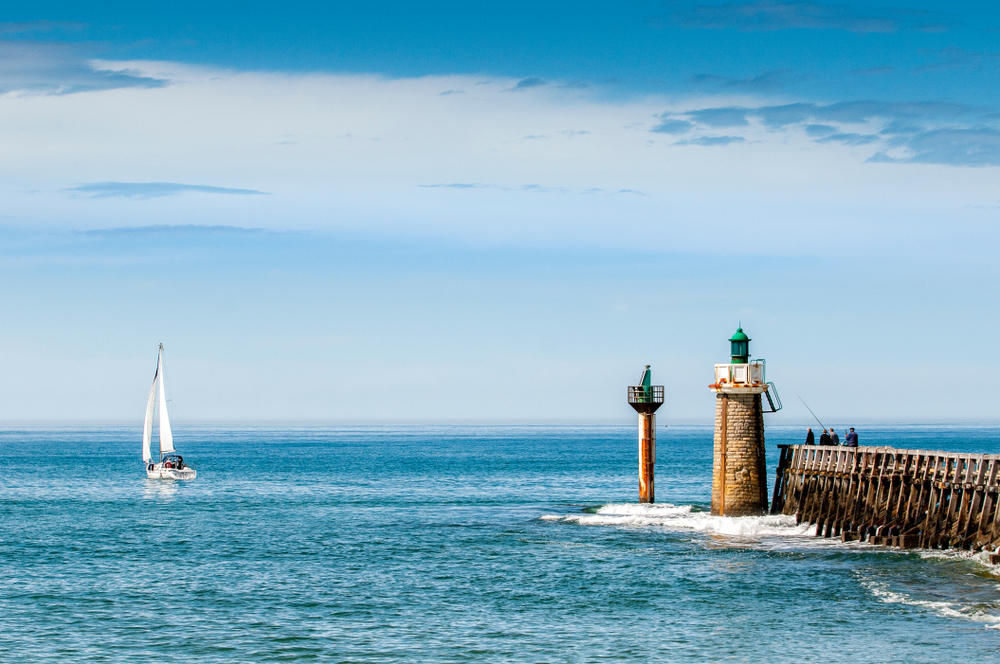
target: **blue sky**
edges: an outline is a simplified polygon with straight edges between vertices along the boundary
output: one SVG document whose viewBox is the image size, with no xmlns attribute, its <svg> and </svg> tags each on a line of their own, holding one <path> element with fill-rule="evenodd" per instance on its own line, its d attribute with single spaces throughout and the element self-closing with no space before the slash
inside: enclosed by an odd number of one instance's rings
<svg viewBox="0 0 1000 664">
<path fill-rule="evenodd" d="M 140 413 L 158 341 L 166 343 L 171 394 L 179 419 L 629 421 L 622 391 L 647 362 L 668 389 L 667 421 L 709 421 L 711 364 L 726 359 L 726 339 L 741 319 L 789 406 L 775 421 L 806 422 L 797 393 L 822 413 L 845 421 L 996 419 L 993 401 L 978 387 L 998 324 L 996 251 L 1000 210 L 1000 13 L 989 4 L 754 2 L 530 3 L 472 6 L 467 3 L 214 4 L 36 3 L 0 14 L 0 299 L 7 314 L 0 336 L 0 415 L 4 420 L 133 418 Z"/>
</svg>

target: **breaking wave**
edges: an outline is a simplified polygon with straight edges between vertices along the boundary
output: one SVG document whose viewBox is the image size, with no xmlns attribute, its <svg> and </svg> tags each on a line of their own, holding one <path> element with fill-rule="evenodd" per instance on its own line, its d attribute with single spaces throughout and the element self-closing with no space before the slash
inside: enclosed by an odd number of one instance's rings
<svg viewBox="0 0 1000 664">
<path fill-rule="evenodd" d="M 738 517 L 713 516 L 708 512 L 690 505 L 613 503 L 601 506 L 592 512 L 557 515 L 549 514 L 541 516 L 541 520 L 568 522 L 588 526 L 632 527 L 655 527 L 668 530 L 689 531 L 743 538 L 758 538 L 772 536 L 784 537 L 811 534 L 813 528 L 805 523 L 796 525 L 794 516 L 776 515 Z"/>
</svg>

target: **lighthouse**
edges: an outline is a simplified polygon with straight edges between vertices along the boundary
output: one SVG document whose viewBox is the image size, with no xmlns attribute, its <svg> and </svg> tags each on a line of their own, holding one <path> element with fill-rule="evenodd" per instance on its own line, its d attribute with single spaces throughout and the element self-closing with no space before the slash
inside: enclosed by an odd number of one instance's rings
<svg viewBox="0 0 1000 664">
<path fill-rule="evenodd" d="M 763 413 L 779 411 L 781 404 L 774 385 L 766 381 L 766 365 L 763 359 L 750 360 L 749 345 L 751 340 L 740 326 L 730 339 L 730 362 L 715 365 L 715 380 L 709 387 L 716 395 L 711 513 L 715 515 L 738 516 L 766 514 L 768 507 Z"/>
<path fill-rule="evenodd" d="M 638 385 L 628 387 L 628 403 L 638 412 L 639 420 L 639 503 L 654 503 L 655 429 L 655 412 L 664 403 L 664 386 L 651 384 L 650 365 L 646 365 Z"/>
</svg>

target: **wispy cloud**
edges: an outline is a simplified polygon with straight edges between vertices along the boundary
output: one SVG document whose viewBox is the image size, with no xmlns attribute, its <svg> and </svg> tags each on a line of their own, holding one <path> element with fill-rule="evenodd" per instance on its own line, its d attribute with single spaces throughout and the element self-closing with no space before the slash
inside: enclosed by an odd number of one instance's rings
<svg viewBox="0 0 1000 664">
<path fill-rule="evenodd" d="M 926 130 L 923 126 L 912 120 L 895 119 L 890 121 L 881 129 L 880 134 L 885 135 L 912 134 L 919 133 Z"/>
<path fill-rule="evenodd" d="M 850 73 L 861 76 L 873 76 L 891 73 L 897 70 L 892 66 L 876 66 L 874 67 L 868 67 L 851 70 Z"/>
<path fill-rule="evenodd" d="M 34 21 L 14 22 L 0 22 L 0 34 L 5 35 L 22 35 L 35 33 L 66 32 L 78 32 L 83 30 L 87 27 L 85 23 L 74 22 L 41 20 Z"/>
<path fill-rule="evenodd" d="M 889 142 L 890 149 L 876 153 L 868 161 L 886 163 L 908 163 L 945 164 L 957 166 L 1000 166 L 1000 131 L 994 128 L 980 127 L 964 129 L 942 129 L 927 131 L 914 135 L 897 137 Z"/>
<path fill-rule="evenodd" d="M 805 80 L 807 76 L 785 69 L 765 72 L 754 76 L 744 77 L 736 77 L 705 73 L 696 75 L 691 78 L 691 82 L 700 86 L 720 89 L 756 92 L 768 92 L 783 89 L 794 83 Z"/>
<path fill-rule="evenodd" d="M 696 138 L 679 141 L 674 145 L 693 145 L 709 147 L 714 146 L 723 146 L 735 143 L 741 143 L 746 141 L 744 137 L 725 135 L 723 136 L 704 136 Z"/>
<path fill-rule="evenodd" d="M 688 114 L 689 117 L 699 124 L 715 128 L 747 126 L 748 124 L 746 109 L 731 107 L 720 107 L 693 111 Z"/>
<path fill-rule="evenodd" d="M 441 183 L 419 184 L 418 187 L 428 189 L 443 189 L 466 190 L 490 189 L 509 192 L 580 194 L 629 194 L 643 196 L 647 196 L 647 194 L 637 189 L 630 188 L 608 189 L 601 187 L 575 187 L 544 185 L 536 183 L 532 183 L 517 185 L 486 184 L 477 182 L 462 183 Z"/>
<path fill-rule="evenodd" d="M 127 69 L 111 69 L 85 57 L 74 45 L 11 40 L 0 40 L 0 92 L 25 92 L 39 94 L 66 94 L 131 87 L 161 87 L 167 84 L 167 80 L 143 75 Z"/>
<path fill-rule="evenodd" d="M 231 195 L 268 195 L 268 193 L 260 190 L 164 182 L 99 182 L 80 185 L 63 190 L 72 193 L 85 195 L 94 198 L 113 198 L 146 199 L 177 195 L 188 192 Z"/>
<path fill-rule="evenodd" d="M 837 5 L 806 1 L 755 0 L 757 1 L 716 4 L 697 4 L 686 2 L 673 12 L 673 21 L 687 28 L 704 29 L 725 29 L 745 31 L 768 31 L 797 29 L 820 30 L 839 30 L 860 33 L 883 33 L 909 29 L 924 31 L 942 31 L 950 22 L 947 17 L 931 12 L 911 9 Z"/>
<path fill-rule="evenodd" d="M 741 142 L 746 137 L 730 136 L 697 135 L 697 129 L 737 128 L 746 126 L 750 132 L 800 130 L 817 144 L 837 144 L 849 146 L 872 146 L 875 150 L 869 161 L 881 163 L 920 163 L 971 166 L 992 166 L 1000 163 L 1000 115 L 986 108 L 946 102 L 885 102 L 870 100 L 860 100 L 821 104 L 806 102 L 750 107 L 725 107 L 705 108 L 660 115 L 661 122 L 651 127 L 649 131 L 663 133 L 662 126 L 695 131 L 695 135 L 675 144 L 713 146 Z"/>
<path fill-rule="evenodd" d="M 537 77 L 530 77 L 519 80 L 514 86 L 510 87 L 510 91 L 521 91 L 546 85 L 547 81 Z"/>
<path fill-rule="evenodd" d="M 120 237 L 141 237 L 145 236 L 182 235 L 186 236 L 197 235 L 256 235 L 264 233 L 273 234 L 277 232 L 258 228 L 253 228 L 229 225 L 208 225 L 178 224 L 176 225 L 150 225 L 130 227 L 115 227 L 77 231 L 80 235 L 105 238 Z"/>
<path fill-rule="evenodd" d="M 673 113 L 671 117 L 689 119 L 710 126 L 734 126 L 745 124 L 747 119 L 753 119 L 772 129 L 778 129 L 801 123 L 861 123 L 873 121 L 890 121 L 895 122 L 925 120 L 942 121 L 980 121 L 990 116 L 990 109 L 948 102 L 888 102 L 872 100 L 859 100 L 821 104 L 806 102 L 750 107 L 713 107 Z"/>
<path fill-rule="evenodd" d="M 808 136 L 816 138 L 820 138 L 837 133 L 837 128 L 831 125 L 823 124 L 807 124 L 804 128 Z"/>
<path fill-rule="evenodd" d="M 866 145 L 879 141 L 879 136 L 869 134 L 847 133 L 836 133 L 818 139 L 817 143 L 840 143 L 846 145 Z"/>
<path fill-rule="evenodd" d="M 418 187 L 425 188 L 437 188 L 460 189 L 474 189 L 485 188 L 489 186 L 484 184 L 472 182 L 473 183 L 459 182 L 454 182 L 452 183 L 443 183 L 423 184 L 419 184 Z"/>
<path fill-rule="evenodd" d="M 663 114 L 659 123 L 650 129 L 653 133 L 680 134 L 688 132 L 694 127 L 693 123 L 686 120 L 670 117 L 669 114 Z"/>
<path fill-rule="evenodd" d="M 919 67 L 915 71 L 953 70 L 971 68 L 995 66 L 1000 60 L 1000 52 L 972 51 L 956 47 L 951 47 L 928 52 L 937 60 Z"/>
<path fill-rule="evenodd" d="M 904 119 L 927 118 L 938 120 L 956 120 L 972 118 L 983 115 L 985 109 L 960 104 L 945 102 L 887 102 L 871 100 L 861 100 L 826 104 L 800 103 L 775 106 L 766 106 L 755 109 L 755 113 L 769 126 L 780 127 L 808 120 L 835 122 L 853 122 L 857 123 L 880 119 Z"/>
</svg>

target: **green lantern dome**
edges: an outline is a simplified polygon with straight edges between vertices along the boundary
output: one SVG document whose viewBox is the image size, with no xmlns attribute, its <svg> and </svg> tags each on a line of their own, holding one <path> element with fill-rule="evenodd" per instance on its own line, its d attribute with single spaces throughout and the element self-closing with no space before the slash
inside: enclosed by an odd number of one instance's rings
<svg viewBox="0 0 1000 664">
<path fill-rule="evenodd" d="M 746 364 L 749 359 L 749 346 L 750 338 L 745 334 L 740 326 L 729 340 L 731 344 L 731 362 L 734 364 Z"/>
</svg>

